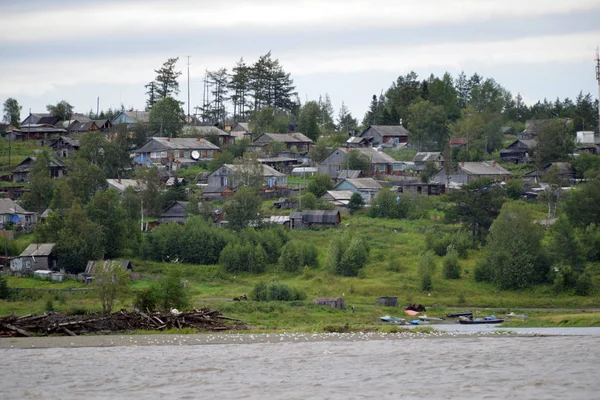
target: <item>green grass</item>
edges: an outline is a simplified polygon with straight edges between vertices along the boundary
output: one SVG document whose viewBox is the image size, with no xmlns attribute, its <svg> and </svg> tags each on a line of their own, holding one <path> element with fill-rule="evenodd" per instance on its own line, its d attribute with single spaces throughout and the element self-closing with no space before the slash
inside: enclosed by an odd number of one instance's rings
<svg viewBox="0 0 600 400">
<path fill-rule="evenodd" d="M 37 278 L 27 278 L 7 276 L 7 282 L 9 287 L 20 288 L 40 289 L 59 290 L 65 290 L 75 288 L 81 288 L 86 286 L 79 282 L 72 280 L 66 280 L 62 282 L 51 282 L 53 281 Z"/>
<path fill-rule="evenodd" d="M 502 324 L 502 327 L 566 327 L 600 327 L 600 313 L 560 313 L 556 314 L 537 316 L 531 316 L 525 320 L 511 320 Z"/>
<path fill-rule="evenodd" d="M 10 165 L 8 165 L 8 150 L 9 142 L 4 138 L 0 138 L 0 165 L 2 169 L 9 167 L 12 169 L 29 156 L 34 156 L 34 150 L 50 149 L 46 147 L 37 146 L 36 141 L 26 141 L 24 142 L 10 141 Z"/>
</svg>

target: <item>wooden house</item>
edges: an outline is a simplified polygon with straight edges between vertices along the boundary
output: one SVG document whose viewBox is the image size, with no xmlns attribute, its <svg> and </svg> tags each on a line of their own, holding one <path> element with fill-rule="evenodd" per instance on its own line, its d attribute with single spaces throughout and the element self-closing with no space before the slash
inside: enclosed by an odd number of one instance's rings
<svg viewBox="0 0 600 400">
<path fill-rule="evenodd" d="M 441 152 L 417 152 L 413 159 L 415 170 L 422 171 L 427 163 L 432 163 L 437 169 L 441 169 L 444 165 L 444 158 Z"/>
<path fill-rule="evenodd" d="M 149 142 L 142 147 L 132 152 L 136 163 L 143 164 L 160 164 L 169 166 L 172 169 L 177 169 L 182 165 L 191 165 L 196 164 L 200 161 L 208 161 L 220 153 L 219 147 L 202 138 L 180 138 L 158 137 L 152 137 Z"/>
<path fill-rule="evenodd" d="M 208 187 L 202 192 L 217 192 L 227 188 L 235 190 L 240 186 L 246 183 L 241 181 L 244 175 L 256 173 L 261 174 L 263 178 L 262 183 L 263 188 L 274 188 L 287 186 L 287 175 L 284 174 L 264 164 L 249 164 L 245 165 L 237 164 L 225 164 L 208 176 Z"/>
<path fill-rule="evenodd" d="M 449 144 L 450 148 L 455 149 L 459 149 L 467 146 L 467 140 L 466 138 L 458 137 L 453 137 L 449 139 Z"/>
<path fill-rule="evenodd" d="M 333 227 L 338 226 L 341 222 L 341 213 L 337 210 L 305 210 L 298 212 L 292 212 L 290 215 L 290 228 L 295 229 L 313 227 Z"/>
<path fill-rule="evenodd" d="M 344 304 L 344 299 L 340 297 L 336 297 L 338 298 L 318 298 L 314 300 L 314 304 L 326 306 L 338 309 L 344 309 L 345 305 Z"/>
<path fill-rule="evenodd" d="M 498 181 L 508 182 L 510 178 L 510 172 L 504 168 L 498 163 L 494 161 L 486 161 L 482 162 L 462 162 L 458 164 L 456 170 L 450 174 L 450 179 L 447 179 L 445 168 L 439 171 L 431 180 L 431 182 L 443 184 L 454 184 L 459 185 L 466 184 L 481 178 L 489 178 Z"/>
<path fill-rule="evenodd" d="M 13 171 L 13 182 L 29 182 L 29 173 L 31 172 L 34 163 L 37 159 L 37 157 L 30 156 L 17 165 Z M 49 171 L 50 177 L 55 179 L 63 177 L 65 174 L 66 169 L 66 165 L 63 161 L 58 158 L 54 157 L 50 157 Z"/>
<path fill-rule="evenodd" d="M 389 147 L 396 147 L 400 145 L 404 145 L 408 143 L 409 132 L 401 125 L 371 125 L 359 136 L 365 138 L 369 138 L 373 146 L 383 145 Z"/>
<path fill-rule="evenodd" d="M 500 153 L 501 160 L 504 162 L 511 162 L 517 164 L 528 163 L 533 162 L 533 153 L 534 149 L 537 144 L 537 140 L 517 139 L 503 150 Z"/>
<path fill-rule="evenodd" d="M 67 136 L 61 136 L 49 144 L 52 149 L 55 155 L 60 158 L 67 158 L 73 155 L 80 147 L 80 143 L 79 139 L 75 139 Z"/>
<path fill-rule="evenodd" d="M 329 202 L 337 207 L 347 207 L 354 192 L 347 190 L 328 190 L 321 198 Z"/>
<path fill-rule="evenodd" d="M 88 261 L 85 271 L 77 276 L 78 280 L 87 283 L 91 283 L 96 269 L 100 266 L 105 266 L 112 262 L 118 263 L 123 269 L 128 271 L 133 272 L 133 268 L 132 264 L 129 260 L 121 259 L 119 260 L 92 260 Z"/>
<path fill-rule="evenodd" d="M 68 134 L 67 130 L 61 128 L 57 128 L 53 125 L 47 124 L 33 124 L 31 125 L 21 125 L 19 129 L 14 129 L 6 133 L 5 138 L 9 141 L 20 141 L 41 140 L 45 140 L 56 136 Z"/>
<path fill-rule="evenodd" d="M 214 144 L 217 143 L 221 146 L 234 144 L 235 140 L 235 136 L 233 136 L 229 133 L 214 126 L 210 125 L 192 126 L 183 126 L 182 133 L 181 137 L 200 138 L 205 139 Z"/>
<path fill-rule="evenodd" d="M 575 182 L 576 172 L 569 162 L 554 162 L 552 163 L 548 163 L 543 167 L 541 171 L 535 170 L 527 173 L 523 175 L 523 181 L 531 183 L 537 183 L 544 180 L 544 176 L 553 168 L 557 171 L 557 176 L 560 185 L 565 187 L 570 186 Z"/>
<path fill-rule="evenodd" d="M 296 166 L 300 165 L 300 161 L 296 158 L 279 156 L 279 157 L 258 158 L 257 161 L 262 164 L 266 165 L 280 172 L 284 173 L 288 175 L 292 173 Z M 306 174 L 309 176 L 311 174 Z"/>
<path fill-rule="evenodd" d="M 319 173 L 328 175 L 333 179 L 337 179 L 341 171 L 348 169 L 348 156 L 351 151 L 357 152 L 370 161 L 369 168 L 367 172 L 367 176 L 391 175 L 403 175 L 402 162 L 396 160 L 392 157 L 385 153 L 376 149 L 368 147 L 350 148 L 344 147 L 340 147 L 331 152 L 324 160 L 319 163 Z"/>
<path fill-rule="evenodd" d="M 55 243 L 33 243 L 28 246 L 19 256 L 14 258 L 11 262 L 11 270 L 22 274 L 39 270 L 56 270 L 56 258 L 54 250 L 55 248 Z"/>
<path fill-rule="evenodd" d="M 283 134 L 269 133 L 265 133 L 257 138 L 252 144 L 252 147 L 259 150 L 264 153 L 268 153 L 271 152 L 270 145 L 273 142 L 278 142 L 283 144 L 284 150 L 294 152 L 294 151 L 300 154 L 308 153 L 311 149 L 313 142 L 312 140 L 301 133 L 294 132 L 296 133 Z"/>
<path fill-rule="evenodd" d="M 111 129 L 113 125 L 110 120 L 106 119 L 104 120 L 93 120 L 93 121 L 100 131 L 105 131 Z"/>
<path fill-rule="evenodd" d="M 517 139 L 523 139 L 528 140 L 535 139 L 540 133 L 543 127 L 552 122 L 558 120 L 562 121 L 567 127 L 571 127 L 573 123 L 573 120 L 568 118 L 561 118 L 559 119 L 553 119 L 531 120 L 527 120 L 525 125 L 525 130 L 517 135 Z"/>
<path fill-rule="evenodd" d="M 405 194 L 414 195 L 438 196 L 445 193 L 445 184 L 441 183 L 433 183 L 411 182 L 401 182 L 397 185 L 392 187 L 392 190 Z"/>
<path fill-rule="evenodd" d="M 117 115 L 111 122 L 113 126 L 115 125 L 124 124 L 129 127 L 133 126 L 137 122 L 149 122 L 149 112 L 143 111 L 123 111 Z"/>
<path fill-rule="evenodd" d="M 252 140 L 252 132 L 249 127 L 249 123 L 245 122 L 238 122 L 238 123 L 234 125 L 230 131 L 230 134 L 235 137 L 235 139 L 239 141 L 239 140 L 246 139 L 250 141 Z"/>
<path fill-rule="evenodd" d="M 187 221 L 188 215 L 187 208 L 190 202 L 179 201 L 175 201 L 168 206 L 161 214 L 158 219 L 159 224 L 174 223 L 183 224 Z"/>
<path fill-rule="evenodd" d="M 32 228 L 36 222 L 36 214 L 25 210 L 13 200 L 9 198 L 0 198 L 0 229 L 4 229 L 8 225 L 17 225 L 27 229 Z"/>
<path fill-rule="evenodd" d="M 367 204 L 370 203 L 371 199 L 375 197 L 378 192 L 383 188 L 377 181 L 372 178 L 358 178 L 356 179 L 345 179 L 333 188 L 334 191 L 349 191 L 353 193 L 359 193 Z"/>
</svg>

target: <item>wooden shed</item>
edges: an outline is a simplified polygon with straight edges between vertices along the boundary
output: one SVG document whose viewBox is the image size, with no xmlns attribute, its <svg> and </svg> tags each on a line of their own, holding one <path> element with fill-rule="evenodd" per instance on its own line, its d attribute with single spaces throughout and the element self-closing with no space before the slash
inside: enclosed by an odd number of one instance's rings
<svg viewBox="0 0 600 400">
<path fill-rule="evenodd" d="M 380 297 L 376 299 L 376 305 L 382 306 L 386 306 L 395 307 L 397 306 L 398 297 Z"/>
<path fill-rule="evenodd" d="M 340 309 L 344 309 L 344 299 L 339 297 L 337 298 L 318 298 L 314 300 L 315 304 L 320 305 L 328 306 L 334 308 Z"/>
</svg>

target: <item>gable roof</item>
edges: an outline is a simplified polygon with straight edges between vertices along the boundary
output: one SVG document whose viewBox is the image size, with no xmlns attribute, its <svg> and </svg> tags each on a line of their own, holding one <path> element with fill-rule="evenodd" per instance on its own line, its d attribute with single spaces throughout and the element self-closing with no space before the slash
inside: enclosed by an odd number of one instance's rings
<svg viewBox="0 0 600 400">
<path fill-rule="evenodd" d="M 9 198 L 0 198 L 0 214 L 22 214 L 29 213 L 25 210 L 13 200 Z"/>
<path fill-rule="evenodd" d="M 44 124 L 55 125 L 60 121 L 60 117 L 53 116 L 51 115 L 47 115 L 49 116 L 45 116 L 38 119 L 36 123 L 39 124 Z"/>
<path fill-rule="evenodd" d="M 122 260 L 92 260 L 88 261 L 87 266 L 86 264 L 85 274 L 93 274 L 94 272 L 95 267 L 99 265 L 105 265 L 110 262 L 116 262 L 121 265 L 122 269 L 128 269 L 133 270 L 132 266 L 130 261 L 128 260 L 120 259 Z"/>
<path fill-rule="evenodd" d="M 195 135 L 193 134 L 205 136 L 209 135 L 213 135 L 224 136 L 222 135 L 230 136 L 229 133 L 222 130 L 217 127 L 211 125 L 209 126 L 195 126 L 187 125 L 182 128 L 182 136 L 187 136 L 192 137 Z"/>
<path fill-rule="evenodd" d="M 400 137 L 404 137 L 409 135 L 408 130 L 401 125 L 370 125 L 363 134 L 369 130 L 369 129 L 373 129 L 383 136 Z"/>
<path fill-rule="evenodd" d="M 281 177 L 286 176 L 286 175 L 265 164 L 259 164 L 262 168 L 262 172 L 264 177 Z M 243 166 L 239 164 L 224 164 L 223 166 L 229 169 L 234 172 L 240 171 L 240 170 Z"/>
<path fill-rule="evenodd" d="M 467 143 L 467 139 L 466 138 L 458 137 L 453 137 L 449 139 L 449 145 L 452 147 L 459 147 L 464 145 Z"/>
<path fill-rule="evenodd" d="M 413 159 L 413 162 L 421 162 L 425 163 L 429 161 L 433 161 L 439 159 L 437 158 L 441 157 L 441 152 L 417 152 Z"/>
<path fill-rule="evenodd" d="M 341 170 L 338 175 L 337 178 L 338 179 L 357 178 L 359 178 L 363 171 L 359 170 Z"/>
<path fill-rule="evenodd" d="M 56 243 L 38 243 L 40 244 L 33 243 L 28 246 L 20 255 L 20 257 L 29 257 L 48 256 L 52 253 Z"/>
<path fill-rule="evenodd" d="M 120 192 L 124 192 L 128 187 L 132 187 L 136 190 L 143 190 L 144 186 L 143 182 L 133 179 L 107 179 L 108 188 L 111 188 L 119 191 Z"/>
<path fill-rule="evenodd" d="M 233 131 L 240 131 L 251 132 L 249 128 L 249 123 L 245 122 L 239 122 L 230 130 Z"/>
<path fill-rule="evenodd" d="M 265 133 L 255 140 L 262 138 L 260 137 L 265 137 L 269 138 L 274 141 L 285 143 L 312 143 L 313 141 L 302 133 L 295 132 L 295 133 L 284 134 L 270 133 Z"/>
<path fill-rule="evenodd" d="M 458 164 L 458 168 L 471 175 L 510 175 L 510 172 L 504 168 L 498 163 L 494 161 L 486 161 L 482 162 L 462 162 Z"/>
<path fill-rule="evenodd" d="M 351 179 L 346 179 L 334 187 L 334 190 L 345 182 L 349 183 L 357 189 L 361 190 L 379 190 L 383 188 L 375 179 L 371 178 L 353 178 L 355 179 L 349 178 Z"/>
<path fill-rule="evenodd" d="M 293 212 L 289 215 L 291 219 L 301 219 L 305 222 L 310 223 L 338 223 L 337 218 L 341 213 L 337 210 L 304 210 L 299 212 Z"/>
<path fill-rule="evenodd" d="M 371 147 L 363 147 L 353 148 L 341 147 L 338 149 L 347 154 L 347 153 L 351 151 L 356 151 L 361 153 L 365 155 L 370 159 L 372 164 L 389 164 L 400 163 L 397 161 L 392 157 L 386 153 L 382 151 L 378 151 L 378 150 Z"/>
<path fill-rule="evenodd" d="M 66 143 L 74 147 L 79 147 L 80 145 L 80 141 L 79 139 L 75 139 L 67 136 L 60 136 L 60 137 L 54 140 L 49 146 L 50 147 L 54 147 L 54 145 L 58 143 L 60 139 L 61 140 Z"/>
<path fill-rule="evenodd" d="M 192 150 L 196 149 L 207 150 L 219 150 L 219 147 L 201 138 L 176 138 L 152 137 L 148 143 L 135 151 L 137 153 L 146 153 L 167 150 Z"/>
<path fill-rule="evenodd" d="M 352 198 L 353 192 L 348 190 L 329 190 L 322 197 L 326 199 L 331 199 L 335 201 L 348 201 Z"/>
<path fill-rule="evenodd" d="M 13 172 L 25 172 L 30 171 L 33 163 L 37 161 L 37 157 L 33 156 L 29 156 L 20 163 L 14 168 Z M 49 167 L 57 167 L 62 168 L 66 167 L 66 163 L 58 158 L 51 154 L 49 158 L 50 160 Z"/>
<path fill-rule="evenodd" d="M 542 119 L 540 120 L 527 120 L 525 129 L 521 134 L 528 136 L 534 136 L 538 135 L 541 129 L 546 125 L 555 119 Z M 568 118 L 560 118 L 567 126 L 571 125 L 573 121 Z"/>
</svg>

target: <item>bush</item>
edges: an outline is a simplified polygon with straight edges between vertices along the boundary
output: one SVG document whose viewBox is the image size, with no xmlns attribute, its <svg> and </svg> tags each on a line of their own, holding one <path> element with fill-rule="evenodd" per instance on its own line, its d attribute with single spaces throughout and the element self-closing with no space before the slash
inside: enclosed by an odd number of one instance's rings
<svg viewBox="0 0 600 400">
<path fill-rule="evenodd" d="M 458 257 L 464 259 L 468 257 L 468 250 L 472 244 L 467 232 L 461 230 L 452 234 L 447 234 L 440 237 L 438 233 L 429 233 L 426 237 L 426 249 L 432 251 L 437 255 L 441 257 L 446 255 L 450 246 L 452 246 L 457 252 Z"/>
<path fill-rule="evenodd" d="M 369 216 L 375 218 L 394 218 L 398 219 L 407 218 L 410 216 L 414 206 L 410 196 L 405 195 L 401 195 L 397 192 L 393 192 L 389 190 L 385 189 L 380 191 L 372 201 L 369 210 Z"/>
<path fill-rule="evenodd" d="M 477 262 L 474 268 L 474 278 L 476 282 L 493 282 L 493 271 L 488 261 L 486 259 Z"/>
<path fill-rule="evenodd" d="M 458 262 L 458 254 L 454 248 L 450 248 L 444 260 L 443 273 L 445 279 L 459 279 L 461 274 L 461 268 Z"/>
<path fill-rule="evenodd" d="M 260 282 L 256 284 L 250 293 L 250 299 L 257 301 L 289 301 L 304 300 L 307 296 L 302 292 L 285 284 L 279 283 L 275 281 L 267 282 Z"/>
<path fill-rule="evenodd" d="M 189 295 L 187 290 L 183 285 L 181 277 L 181 271 L 176 269 L 172 269 L 162 276 L 156 284 L 152 288 L 156 293 L 158 305 L 164 310 L 169 310 L 170 308 L 185 309 L 189 306 Z"/>
<path fill-rule="evenodd" d="M 52 300 L 53 299 L 48 299 L 45 306 L 45 311 L 48 312 L 54 312 L 55 310 L 54 304 Z"/>
<path fill-rule="evenodd" d="M 351 197 L 347 207 L 351 215 L 360 210 L 364 207 L 364 200 L 362 196 L 358 193 L 354 193 Z"/>
<path fill-rule="evenodd" d="M 10 290 L 8 286 L 6 276 L 4 275 L 0 275 L 0 299 L 5 300 L 9 299 L 10 295 Z"/>
<path fill-rule="evenodd" d="M 283 247 L 279 261 L 280 266 L 287 272 L 298 272 L 302 265 L 303 264 L 302 253 L 298 242 L 294 241 L 290 241 Z"/>
<path fill-rule="evenodd" d="M 418 261 L 417 270 L 419 277 L 431 276 L 435 273 L 436 265 L 435 261 L 433 258 L 433 254 L 431 251 L 427 251 L 420 256 Z"/>
<path fill-rule="evenodd" d="M 577 284 L 578 281 L 577 276 L 573 270 L 570 266 L 553 266 L 556 273 L 553 283 L 553 290 L 557 293 L 573 290 Z"/>
<path fill-rule="evenodd" d="M 226 272 L 232 273 L 241 272 L 250 272 L 256 274 L 264 272 L 268 259 L 267 253 L 260 243 L 254 246 L 250 243 L 241 244 L 237 243 L 230 243 L 225 247 L 221 253 L 220 262 Z"/>
<path fill-rule="evenodd" d="M 575 287 L 575 293 L 580 296 L 586 296 L 591 294 L 593 288 L 592 279 L 591 275 L 587 272 L 581 273 L 577 281 Z"/>
<path fill-rule="evenodd" d="M 366 242 L 361 238 L 353 238 L 345 236 L 343 237 L 337 237 L 333 238 L 328 249 L 328 254 L 327 263 L 330 271 L 337 275 L 346 276 L 357 276 L 360 270 L 367 264 L 369 257 L 369 248 Z"/>
<path fill-rule="evenodd" d="M 422 277 L 421 284 L 421 289 L 424 291 L 431 291 L 433 287 L 432 283 L 432 279 L 430 275 L 426 275 Z"/>
<path fill-rule="evenodd" d="M 135 307 L 140 310 L 146 312 L 152 312 L 156 310 L 158 303 L 158 294 L 156 290 L 152 287 L 150 288 L 146 288 L 137 292 L 134 303 Z"/>
</svg>

